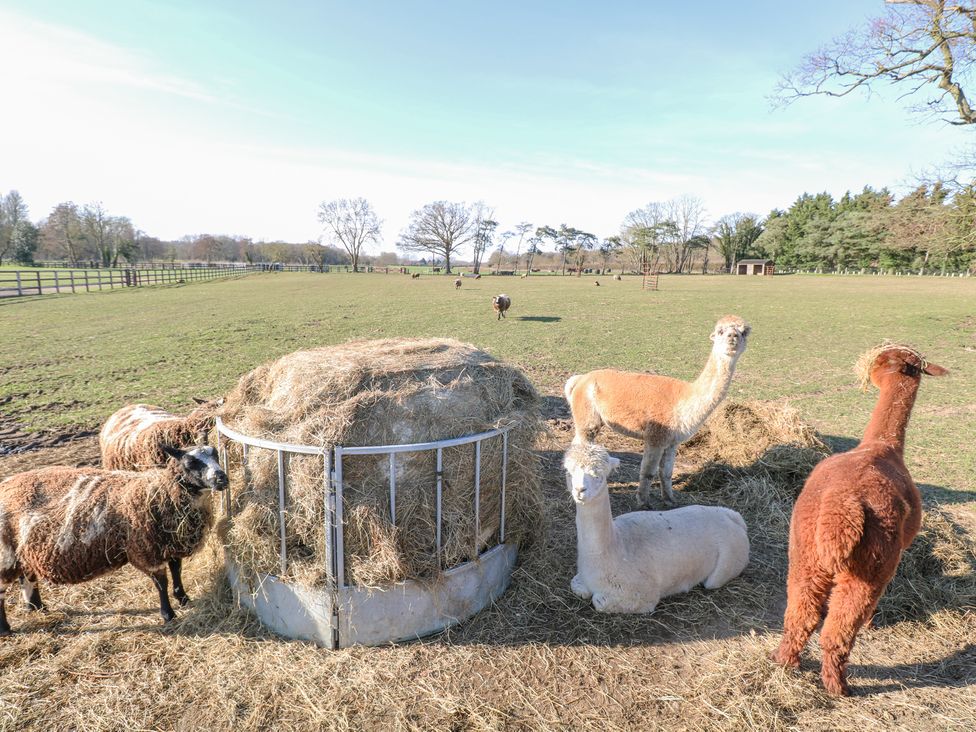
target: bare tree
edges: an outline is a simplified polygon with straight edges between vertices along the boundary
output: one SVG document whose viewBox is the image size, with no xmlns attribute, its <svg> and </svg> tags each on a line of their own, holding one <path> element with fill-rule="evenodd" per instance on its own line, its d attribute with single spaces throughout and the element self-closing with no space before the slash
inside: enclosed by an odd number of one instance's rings
<svg viewBox="0 0 976 732">
<path fill-rule="evenodd" d="M 42 226 L 41 231 L 42 245 L 45 249 L 58 258 L 65 257 L 73 264 L 77 264 L 85 255 L 84 249 L 85 241 L 81 229 L 81 219 L 77 205 L 71 202 L 57 204 Z"/>
<path fill-rule="evenodd" d="M 81 214 L 81 227 L 82 235 L 93 249 L 102 266 L 107 267 L 112 264 L 113 250 L 110 234 L 110 218 L 100 201 L 83 206 Z"/>
<path fill-rule="evenodd" d="M 673 224 L 673 229 L 668 230 L 667 242 L 669 246 L 673 271 L 680 273 L 688 266 L 693 252 L 700 242 L 699 238 L 705 233 L 705 206 L 700 198 L 687 194 L 672 199 L 665 204 L 665 215 L 667 220 Z"/>
<path fill-rule="evenodd" d="M 922 92 L 925 96 L 924 102 L 913 108 L 939 116 L 956 125 L 976 124 L 976 113 L 963 86 L 972 82 L 976 55 L 976 5 L 973 0 L 952 2 L 944 0 L 888 0 L 885 16 L 868 21 L 867 27 L 850 31 L 805 58 L 798 68 L 783 77 L 777 87 L 775 96 L 782 102 L 787 103 L 799 97 L 814 95 L 845 96 L 859 89 L 869 90 L 881 81 L 895 86 L 907 97 Z"/>
<path fill-rule="evenodd" d="M 463 203 L 455 203 L 444 201 L 435 201 L 412 213 L 407 228 L 401 233 L 397 246 L 401 250 L 409 252 L 428 252 L 431 256 L 444 258 L 446 274 L 451 274 L 451 258 L 458 250 L 472 239 L 475 233 L 476 220 L 471 208 Z"/>
<path fill-rule="evenodd" d="M 475 274 L 479 273 L 481 264 L 484 254 L 492 244 L 494 233 L 498 226 L 498 222 L 493 219 L 494 210 L 486 207 L 482 201 L 472 205 L 473 227 L 473 270 Z"/>
<path fill-rule="evenodd" d="M 358 265 L 362 248 L 368 242 L 381 243 L 381 222 L 366 199 L 360 197 L 353 199 L 339 199 L 328 202 L 322 202 L 319 207 L 318 218 L 325 228 L 329 239 L 336 245 L 341 245 L 349 255 L 354 272 L 358 272 Z"/>
<path fill-rule="evenodd" d="M 532 223 L 523 221 L 515 226 L 515 232 L 519 236 L 516 248 L 515 261 L 515 272 L 517 275 L 519 268 L 519 261 L 522 243 L 526 236 L 532 229 Z"/>
</svg>

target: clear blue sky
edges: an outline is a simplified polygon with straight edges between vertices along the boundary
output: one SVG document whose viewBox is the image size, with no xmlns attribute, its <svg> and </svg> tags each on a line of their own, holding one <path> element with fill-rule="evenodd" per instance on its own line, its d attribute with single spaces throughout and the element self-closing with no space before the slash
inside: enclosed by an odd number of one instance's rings
<svg viewBox="0 0 976 732">
<path fill-rule="evenodd" d="M 566 223 L 609 236 L 633 207 L 687 193 L 702 197 L 712 218 L 737 210 L 759 212 L 789 205 L 802 191 L 841 193 L 867 184 L 904 189 L 921 170 L 950 156 L 973 132 L 915 119 L 892 96 L 804 100 L 784 110 L 772 110 L 767 99 L 779 75 L 820 44 L 884 10 L 883 1 L 636 3 L 512 2 L 193 2 L 0 0 L 0 63 L 8 90 L 0 146 L 0 191 L 18 187 L 38 219 L 60 200 L 101 200 L 111 212 L 130 216 L 139 227 L 165 239 L 209 231 L 302 241 L 319 236 L 315 204 L 332 197 L 365 195 L 386 221 L 384 249 L 390 250 L 410 211 L 433 199 L 485 200 L 505 226 L 525 218 L 538 225 Z"/>
</svg>

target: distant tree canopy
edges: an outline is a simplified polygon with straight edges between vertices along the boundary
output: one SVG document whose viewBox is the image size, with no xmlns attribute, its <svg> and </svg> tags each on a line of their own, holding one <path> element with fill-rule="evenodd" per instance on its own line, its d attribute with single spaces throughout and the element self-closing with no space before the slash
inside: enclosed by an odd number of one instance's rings
<svg viewBox="0 0 976 732">
<path fill-rule="evenodd" d="M 318 212 L 318 219 L 324 228 L 327 239 L 333 244 L 341 247 L 348 253 L 354 271 L 359 271 L 359 262 L 363 247 L 370 243 L 379 244 L 381 240 L 381 221 L 365 198 L 339 199 L 321 203 Z"/>
</svg>

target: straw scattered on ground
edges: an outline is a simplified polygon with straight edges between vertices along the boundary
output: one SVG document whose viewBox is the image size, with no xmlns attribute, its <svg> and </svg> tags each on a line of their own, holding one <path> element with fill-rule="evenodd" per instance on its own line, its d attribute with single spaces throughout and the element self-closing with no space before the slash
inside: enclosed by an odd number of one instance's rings
<svg viewBox="0 0 976 732">
<path fill-rule="evenodd" d="M 777 642 L 785 598 L 786 536 L 792 502 L 812 464 L 827 451 L 820 440 L 786 404 L 726 404 L 700 436 L 679 454 L 680 502 L 728 504 L 746 516 L 753 548 L 751 564 L 742 576 L 716 592 L 699 589 L 663 601 L 653 616 L 602 616 L 572 594 L 568 586 L 575 566 L 574 504 L 567 493 L 559 460 L 572 433 L 558 425 L 540 446 L 546 513 L 544 538 L 522 553 L 510 590 L 493 605 L 464 624 L 432 638 L 402 646 L 331 651 L 277 638 L 233 605 L 222 576 L 220 551 L 216 542 L 187 564 L 187 589 L 196 600 L 171 627 L 160 627 L 151 582 L 130 569 L 82 586 L 47 589 L 48 612 L 27 613 L 17 598 L 9 616 L 18 634 L 0 644 L 0 729 L 391 729 L 512 730 L 530 729 L 921 730 L 968 730 L 976 728 L 976 666 L 973 540 L 948 509 L 927 504 L 923 532 L 909 550 L 879 612 L 880 627 L 862 632 L 851 658 L 852 699 L 830 699 L 821 691 L 816 635 L 799 672 L 784 671 L 765 659 Z M 600 435 L 624 464 L 610 479 L 614 514 L 634 509 L 640 444 L 605 434 Z"/>
</svg>

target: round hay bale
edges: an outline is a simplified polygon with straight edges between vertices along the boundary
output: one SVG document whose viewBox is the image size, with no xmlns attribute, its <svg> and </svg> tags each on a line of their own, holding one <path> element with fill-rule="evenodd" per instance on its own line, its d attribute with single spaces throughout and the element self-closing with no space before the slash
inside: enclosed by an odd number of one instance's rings
<svg viewBox="0 0 976 732">
<path fill-rule="evenodd" d="M 221 415 L 227 425 L 247 435 L 296 444 L 351 447 L 415 443 L 451 439 L 509 426 L 509 464 L 506 483 L 506 541 L 518 544 L 537 534 L 541 525 L 541 495 L 537 456 L 532 448 L 543 427 L 538 394 L 523 373 L 471 345 L 448 339 L 357 341 L 291 353 L 246 373 L 227 397 Z M 347 456 L 343 458 L 344 538 L 347 581 L 369 587 L 409 579 L 433 579 L 437 574 L 435 453 L 427 451 L 396 455 L 396 526 L 390 522 L 389 455 Z M 480 536 L 474 537 L 474 444 L 443 450 L 442 547 L 443 568 L 475 558 L 475 545 L 481 550 L 495 542 L 500 521 L 503 438 L 497 437 L 481 443 Z M 279 574 L 277 453 L 252 448 L 234 496 L 233 521 L 228 533 L 229 552 L 243 568 L 258 573 Z M 307 585 L 320 584 L 326 578 L 322 457 L 293 455 L 288 459 L 286 529 L 289 579 Z"/>
</svg>

